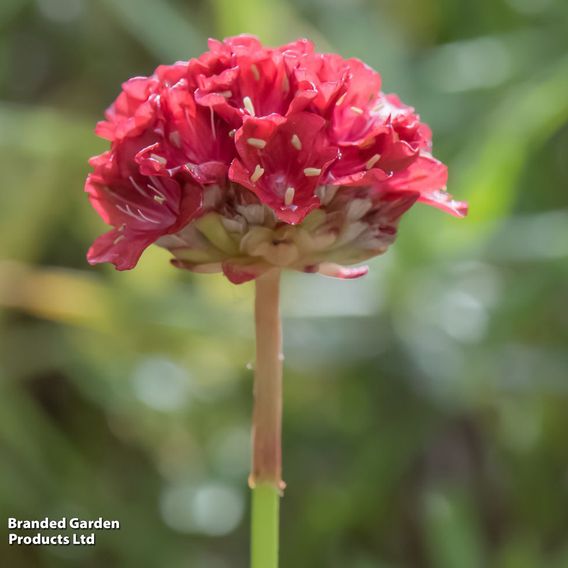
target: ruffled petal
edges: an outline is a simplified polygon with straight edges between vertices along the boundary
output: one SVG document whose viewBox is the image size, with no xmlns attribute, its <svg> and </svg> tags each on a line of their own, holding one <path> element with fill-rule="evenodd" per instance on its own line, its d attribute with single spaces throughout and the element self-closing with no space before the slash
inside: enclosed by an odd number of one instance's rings
<svg viewBox="0 0 568 568">
<path fill-rule="evenodd" d="M 402 103 L 396 95 L 381 93 L 381 75 L 357 59 L 346 59 L 338 55 L 316 53 L 312 42 L 303 39 L 275 48 L 264 47 L 255 36 L 239 35 L 221 41 L 212 39 L 207 52 L 193 59 L 160 66 L 148 77 L 135 77 L 123 83 L 121 92 L 96 127 L 97 134 L 111 142 L 110 150 L 89 160 L 93 169 L 84 186 L 93 207 L 113 230 L 97 239 L 89 251 L 89 262 L 112 261 L 120 270 L 134 267 L 144 248 L 155 241 L 179 258 L 175 265 L 197 272 L 222 271 L 235 284 L 251 280 L 276 265 L 343 278 L 356 278 L 366 273 L 366 267 L 350 269 L 344 266 L 384 253 L 396 237 L 399 218 L 418 200 L 462 217 L 467 212 L 467 204 L 452 199 L 445 190 L 448 169 L 431 155 L 431 131 L 412 108 Z M 212 229 L 209 213 L 218 223 Z M 255 235 L 263 241 L 253 247 Z"/>
<path fill-rule="evenodd" d="M 156 240 L 157 236 L 148 234 L 136 234 L 125 231 L 120 231 L 115 229 L 104 234 L 97 238 L 89 249 L 87 255 L 87 260 L 92 265 L 105 262 L 109 262 L 115 265 L 117 270 L 129 270 L 135 267 L 143 251 Z"/>
<path fill-rule="evenodd" d="M 235 141 L 239 158 L 232 163 L 229 173 L 231 179 L 254 192 L 262 202 L 272 208 L 279 220 L 292 224 L 299 223 L 319 202 L 315 190 L 328 167 L 337 158 L 337 148 L 328 144 L 324 132 L 326 120 L 312 113 L 299 113 L 286 118 L 274 114 L 264 118 L 246 118 L 242 128 L 236 133 Z"/>
<path fill-rule="evenodd" d="M 389 189 L 402 191 L 415 192 L 419 194 L 418 201 L 428 204 L 450 213 L 455 216 L 462 217 L 467 214 L 467 203 L 455 200 L 445 191 L 447 180 L 447 167 L 441 162 L 427 154 L 421 154 L 411 166 L 390 178 L 386 185 Z"/>
</svg>

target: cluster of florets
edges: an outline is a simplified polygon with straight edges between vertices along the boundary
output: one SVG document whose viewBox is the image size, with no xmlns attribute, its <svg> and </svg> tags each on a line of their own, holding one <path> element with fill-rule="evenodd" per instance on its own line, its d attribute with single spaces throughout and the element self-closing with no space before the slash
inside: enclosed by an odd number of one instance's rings
<svg viewBox="0 0 568 568">
<path fill-rule="evenodd" d="M 463 216 L 466 204 L 452 200 L 445 191 L 447 167 L 431 156 L 431 132 L 414 111 L 395 96 L 381 93 L 381 76 L 359 60 L 316 52 L 308 40 L 268 49 L 250 35 L 209 42 L 210 50 L 196 59 L 158 67 L 151 76 L 129 79 L 95 131 L 112 142 L 110 150 L 90 160 L 94 170 L 88 177 L 85 188 L 94 207 L 112 230 L 97 239 L 87 255 L 90 263 L 111 262 L 120 270 L 133 268 L 146 247 L 155 243 L 172 251 L 174 265 L 198 272 L 222 272 L 235 283 L 251 280 L 275 266 L 342 277 L 355 277 L 366 273 L 366 268 L 344 268 L 384 252 L 394 240 L 400 216 L 418 200 Z"/>
</svg>

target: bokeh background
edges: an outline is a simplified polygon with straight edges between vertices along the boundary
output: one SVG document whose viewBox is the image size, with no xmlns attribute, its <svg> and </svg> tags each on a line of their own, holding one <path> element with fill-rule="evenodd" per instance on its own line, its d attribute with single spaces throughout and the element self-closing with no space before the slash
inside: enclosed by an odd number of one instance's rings
<svg viewBox="0 0 568 568">
<path fill-rule="evenodd" d="M 118 274 L 109 266 L 87 267 L 84 251 L 104 227 L 82 193 L 88 157 L 107 148 L 91 132 L 127 77 L 151 73 L 157 64 L 195 56 L 206 49 L 206 38 L 251 31 L 272 44 L 308 36 L 322 49 L 362 58 L 382 72 L 385 91 L 396 91 L 434 127 L 435 154 L 450 165 L 450 192 L 471 202 L 471 215 L 461 221 L 424 206 L 416 206 L 403 220 L 398 242 L 360 282 L 338 282 L 309 275 L 287 275 L 283 284 L 285 328 L 285 479 L 289 484 L 283 504 L 282 567 L 301 568 L 567 568 L 568 559 L 568 4 L 563 0 L 239 0 L 1 0 L 0 9 L 0 565 L 8 567 L 152 567 L 245 568 L 248 554 L 248 473 L 253 344 L 250 285 L 232 286 L 219 276 L 198 276 L 169 268 L 165 250 L 148 250 L 136 271 Z M 118 518 L 121 532 L 100 532 L 96 547 L 7 547 L 6 519 L 65 516 Z"/>
</svg>

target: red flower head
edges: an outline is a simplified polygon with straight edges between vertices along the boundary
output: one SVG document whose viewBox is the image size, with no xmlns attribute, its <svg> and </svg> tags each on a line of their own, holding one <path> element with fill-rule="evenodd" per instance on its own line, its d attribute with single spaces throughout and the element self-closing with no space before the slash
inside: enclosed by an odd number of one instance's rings
<svg viewBox="0 0 568 568">
<path fill-rule="evenodd" d="M 86 189 L 93 207 L 113 229 L 96 240 L 88 254 L 89 263 L 111 262 L 120 270 L 133 268 L 146 247 L 155 243 L 172 251 L 174 265 L 199 272 L 223 271 L 233 283 L 248 281 L 275 266 L 347 278 L 364 275 L 366 268 L 344 268 L 384 252 L 395 239 L 399 218 L 418 200 L 462 217 L 466 212 L 466 203 L 453 201 L 445 190 L 448 169 L 431 155 L 431 132 L 414 111 L 395 96 L 382 94 L 380 75 L 358 60 L 316 53 L 307 39 L 277 48 L 264 48 L 254 36 L 239 36 L 222 41 L 210 40 L 210 50 L 195 60 L 158 67 L 152 76 L 129 79 L 95 131 L 111 142 L 110 150 L 90 160 L 94 170 L 87 178 Z"/>
</svg>

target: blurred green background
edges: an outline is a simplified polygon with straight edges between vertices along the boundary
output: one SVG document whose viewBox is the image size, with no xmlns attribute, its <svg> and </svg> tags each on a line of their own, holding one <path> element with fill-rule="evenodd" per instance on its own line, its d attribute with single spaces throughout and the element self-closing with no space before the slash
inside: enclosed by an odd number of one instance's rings
<svg viewBox="0 0 568 568">
<path fill-rule="evenodd" d="M 82 193 L 88 157 L 107 148 L 91 132 L 127 77 L 151 73 L 157 64 L 195 56 L 206 49 L 206 38 L 251 31 L 273 45 L 307 35 L 321 48 L 361 58 L 382 72 L 385 92 L 397 91 L 434 129 L 435 154 L 450 165 L 450 192 L 471 202 L 471 216 L 461 221 L 424 206 L 417 206 L 403 219 L 399 240 L 387 255 L 371 262 L 371 274 L 357 282 L 339 282 L 309 275 L 288 274 L 284 280 L 285 353 L 284 478 L 289 484 L 283 504 L 282 568 L 567 568 L 568 559 L 568 3 L 563 0 L 293 0 L 147 0 L 1 0 L 0 9 L 0 453 L 1 566 L 11 567 L 169 567 L 245 568 L 248 554 L 248 474 L 253 344 L 250 283 L 236 288 L 219 276 L 198 276 L 171 269 L 164 250 L 149 249 L 136 271 L 118 274 L 109 265 L 90 269 L 84 259 L 87 247 L 105 229 Z M 97 547 L 7 547 L 6 518 L 113 517 L 122 523 L 120 532 L 99 532 Z"/>
</svg>

